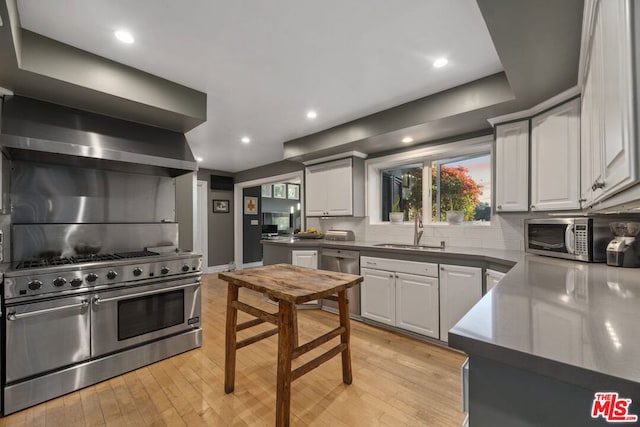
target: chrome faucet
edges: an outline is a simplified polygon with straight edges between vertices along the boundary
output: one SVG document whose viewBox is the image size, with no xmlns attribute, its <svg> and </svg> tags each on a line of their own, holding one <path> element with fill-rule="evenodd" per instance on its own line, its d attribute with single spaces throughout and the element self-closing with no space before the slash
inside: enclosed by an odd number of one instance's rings
<svg viewBox="0 0 640 427">
<path fill-rule="evenodd" d="M 414 239 L 413 244 L 414 246 L 418 246 L 420 242 L 420 240 L 423 234 L 423 230 L 419 230 L 419 228 L 422 229 L 423 227 L 422 217 L 422 213 L 420 209 L 416 209 L 416 212 L 414 220 Z"/>
</svg>

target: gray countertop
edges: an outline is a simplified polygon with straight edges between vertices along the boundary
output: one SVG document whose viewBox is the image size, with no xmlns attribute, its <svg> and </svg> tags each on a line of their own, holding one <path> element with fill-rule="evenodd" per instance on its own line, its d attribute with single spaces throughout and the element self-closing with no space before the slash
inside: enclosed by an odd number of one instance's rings
<svg viewBox="0 0 640 427">
<path fill-rule="evenodd" d="M 637 387 L 640 382 L 640 269 L 627 269 L 599 264 L 575 262 L 527 254 L 502 280 L 495 288 L 484 296 L 449 332 L 449 345 L 473 355 L 489 358 L 592 389 L 598 389 L 613 385 L 612 379 L 632 383 L 626 385 Z"/>
<path fill-rule="evenodd" d="M 449 346 L 473 355 L 492 359 L 585 387 L 598 389 L 604 386 L 637 387 L 640 382 L 640 269 L 626 269 L 603 264 L 575 262 L 528 254 L 518 251 L 495 250 L 479 248 L 448 247 L 444 250 L 423 251 L 382 248 L 373 245 L 386 242 L 366 241 L 342 242 L 319 240 L 304 240 L 283 239 L 262 242 L 266 244 L 294 247 L 343 248 L 363 251 L 418 256 L 436 260 L 440 258 L 467 260 L 471 259 L 513 267 L 496 287 L 482 298 L 449 332 Z"/>
<path fill-rule="evenodd" d="M 415 256 L 418 255 L 427 258 L 442 258 L 467 260 L 472 259 L 488 262 L 493 262 L 510 267 L 523 260 L 524 256 L 523 252 L 519 251 L 462 247 L 447 247 L 443 250 L 439 249 L 429 249 L 423 250 L 390 248 L 377 246 L 379 244 L 390 243 L 387 241 L 362 240 L 348 241 L 335 241 L 320 239 L 305 239 L 283 238 L 284 239 L 266 240 L 260 241 L 264 245 L 273 245 L 280 246 L 314 248 L 338 248 L 371 252 L 390 253 L 409 255 Z"/>
</svg>

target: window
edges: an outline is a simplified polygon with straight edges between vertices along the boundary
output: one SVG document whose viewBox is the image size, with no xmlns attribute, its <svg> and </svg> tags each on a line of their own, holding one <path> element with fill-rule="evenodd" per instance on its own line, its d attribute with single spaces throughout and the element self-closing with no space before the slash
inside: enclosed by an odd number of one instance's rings
<svg viewBox="0 0 640 427">
<path fill-rule="evenodd" d="M 431 171 L 432 198 L 431 205 L 431 217 L 434 222 L 447 220 L 447 212 L 456 210 L 463 211 L 464 221 L 489 221 L 491 210 L 491 164 L 490 153 L 448 160 L 440 160 L 432 162 Z"/>
<path fill-rule="evenodd" d="M 369 180 L 373 182 L 368 191 L 375 191 L 380 194 L 380 198 L 368 198 L 374 203 L 378 200 L 379 206 L 369 205 L 372 218 L 376 217 L 378 221 L 388 222 L 390 212 L 403 212 L 405 221 L 413 221 L 418 209 L 422 209 L 424 222 L 447 222 L 447 213 L 451 211 L 462 211 L 463 221 L 477 223 L 490 221 L 491 211 L 491 162 L 490 147 L 485 138 L 482 144 L 477 144 L 473 147 L 449 144 L 451 147 L 440 146 L 438 151 L 432 147 L 415 154 L 403 153 L 402 159 L 373 159 L 373 165 L 369 165 Z"/>
</svg>

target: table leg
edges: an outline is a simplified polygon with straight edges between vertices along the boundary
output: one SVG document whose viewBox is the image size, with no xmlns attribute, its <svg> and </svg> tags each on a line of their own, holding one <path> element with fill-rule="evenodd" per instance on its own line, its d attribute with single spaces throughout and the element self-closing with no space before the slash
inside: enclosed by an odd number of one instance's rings
<svg viewBox="0 0 640 427">
<path fill-rule="evenodd" d="M 346 344 L 346 347 L 341 356 L 342 360 L 343 382 L 346 384 L 352 384 L 352 378 L 351 361 L 350 352 L 350 324 L 347 294 L 346 290 L 338 293 L 339 315 L 340 325 L 346 329 L 341 335 L 341 343 Z"/>
<path fill-rule="evenodd" d="M 279 427 L 289 426 L 290 412 L 291 384 L 291 376 L 292 354 L 295 328 L 294 327 L 294 315 L 295 309 L 294 304 L 281 300 L 279 302 L 279 325 L 278 348 L 277 376 L 276 395 L 276 426 Z"/>
<path fill-rule="evenodd" d="M 231 305 L 232 303 L 238 300 L 239 288 L 235 285 L 228 283 L 226 323 L 225 354 L 225 393 L 230 393 L 234 391 L 235 377 L 236 351 L 237 333 L 236 329 L 237 323 L 237 309 Z"/>
</svg>

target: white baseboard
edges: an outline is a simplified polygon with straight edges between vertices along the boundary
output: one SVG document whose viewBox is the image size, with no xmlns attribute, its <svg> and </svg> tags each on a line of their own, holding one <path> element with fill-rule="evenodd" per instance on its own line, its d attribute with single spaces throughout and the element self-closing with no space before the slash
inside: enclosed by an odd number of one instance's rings
<svg viewBox="0 0 640 427">
<path fill-rule="evenodd" d="M 203 273 L 207 274 L 212 273 L 217 273 L 222 272 L 229 271 L 229 267 L 227 263 L 223 265 L 213 266 L 204 267 L 203 272 Z"/>
<path fill-rule="evenodd" d="M 250 268 L 259 267 L 263 266 L 263 262 L 261 261 L 257 261 L 259 262 L 247 263 L 243 264 L 243 269 L 246 268 Z"/>
<path fill-rule="evenodd" d="M 221 265 L 204 267 L 203 269 L 203 273 L 206 274 L 224 272 L 229 271 L 229 266 L 228 264 L 225 264 Z M 251 268 L 263 266 L 263 261 L 259 261 L 257 262 L 243 264 L 243 269 L 247 268 Z"/>
</svg>

